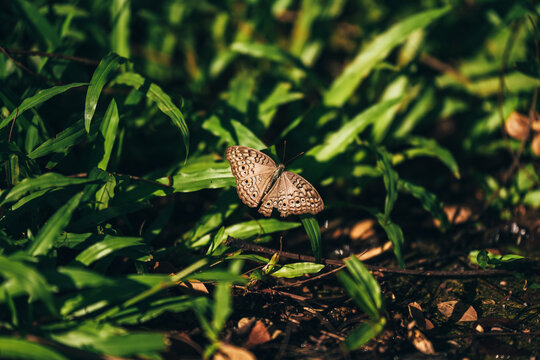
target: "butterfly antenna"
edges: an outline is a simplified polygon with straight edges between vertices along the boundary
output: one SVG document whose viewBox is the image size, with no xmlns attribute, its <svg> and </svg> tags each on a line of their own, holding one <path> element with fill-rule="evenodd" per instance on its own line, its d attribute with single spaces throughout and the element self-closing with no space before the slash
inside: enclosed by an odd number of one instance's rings
<svg viewBox="0 0 540 360">
<path fill-rule="evenodd" d="M 282 163 L 284 163 L 285 159 L 286 147 L 286 140 L 284 140 L 283 145 Z"/>
<path fill-rule="evenodd" d="M 285 165 L 289 164 L 290 163 L 296 159 L 304 154 L 304 152 L 302 152 L 298 154 L 289 160 L 287 161 Z"/>
</svg>

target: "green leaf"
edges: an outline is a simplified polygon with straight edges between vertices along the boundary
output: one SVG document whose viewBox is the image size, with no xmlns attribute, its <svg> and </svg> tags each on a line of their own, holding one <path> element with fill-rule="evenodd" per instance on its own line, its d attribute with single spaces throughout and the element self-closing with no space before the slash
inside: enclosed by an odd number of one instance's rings
<svg viewBox="0 0 540 360">
<path fill-rule="evenodd" d="M 283 231 L 299 227 L 301 225 L 296 222 L 286 222 L 275 219 L 262 219 L 260 220 L 256 220 L 240 223 L 227 227 L 225 232 L 230 236 L 237 238 L 245 239 L 257 235 L 263 235 L 279 231 Z"/>
<path fill-rule="evenodd" d="M 33 178 L 27 178 L 22 181 L 9 190 L 4 190 L 0 195 L 0 205 L 2 205 L 17 201 L 23 197 L 30 193 L 51 189 L 62 188 L 67 186 L 71 186 L 85 184 L 97 181 L 93 179 L 83 178 L 71 178 L 55 173 L 46 173 L 46 174 Z"/>
<path fill-rule="evenodd" d="M 91 121 L 96 109 L 99 97 L 103 88 L 111 76 L 111 73 L 115 72 L 119 64 L 124 62 L 125 59 L 113 53 L 109 53 L 103 58 L 92 76 L 87 92 L 85 103 L 85 111 L 84 116 L 86 133 L 90 133 L 90 129 Z"/>
<path fill-rule="evenodd" d="M 88 134 L 84 128 L 84 124 L 82 120 L 76 121 L 76 123 L 60 132 L 54 138 L 50 138 L 27 155 L 31 159 L 35 159 L 54 153 L 63 153 L 69 148 L 77 144 L 83 139 L 87 138 Z M 99 126 L 99 122 L 94 121 L 92 124 L 92 128 Z"/>
<path fill-rule="evenodd" d="M 321 262 L 322 253 L 321 238 L 321 234 L 319 225 L 315 216 L 311 214 L 304 214 L 299 216 L 308 236 L 314 256 L 317 262 Z"/>
<path fill-rule="evenodd" d="M 232 313 L 232 305 L 231 288 L 231 284 L 226 282 L 219 282 L 214 291 L 214 306 L 212 326 L 216 333 L 219 333 L 224 326 L 228 318 Z"/>
<path fill-rule="evenodd" d="M 90 214 L 85 216 L 81 219 L 71 225 L 70 228 L 81 230 L 86 229 L 93 226 L 96 226 L 111 219 L 127 214 L 135 212 L 150 206 L 150 204 L 146 203 L 130 203 L 116 206 L 111 206 L 107 208 Z"/>
<path fill-rule="evenodd" d="M 378 319 L 384 312 L 384 302 L 379 285 L 366 267 L 355 257 L 352 257 L 345 260 L 346 265 L 351 277 L 344 272 L 338 272 L 338 278 L 342 283 L 347 291 L 360 308 L 374 320 Z"/>
<path fill-rule="evenodd" d="M 55 28 L 51 25 L 47 19 L 39 10 L 34 4 L 25 0 L 17 0 L 17 1 L 27 20 L 31 24 L 35 31 L 32 35 L 40 38 L 47 44 L 47 48 L 49 51 L 53 51 L 61 45 L 62 41 L 57 33 Z"/>
<path fill-rule="evenodd" d="M 301 263 L 294 263 L 288 264 L 281 266 L 278 270 L 271 272 L 270 276 L 271 275 L 275 277 L 293 278 L 302 276 L 306 274 L 310 274 L 317 273 L 324 268 L 324 264 L 319 264 L 308 262 L 303 262 Z"/>
<path fill-rule="evenodd" d="M 12 121 L 16 114 L 21 115 L 27 110 L 37 106 L 45 102 L 53 97 L 73 88 L 83 86 L 89 83 L 73 83 L 69 84 L 60 86 L 55 86 L 51 88 L 38 91 L 35 95 L 25 99 L 22 102 L 18 107 L 18 111 L 16 109 L 11 112 L 9 116 L 4 119 L 0 123 L 0 129 L 4 128 L 7 125 Z"/>
<path fill-rule="evenodd" d="M 113 0 L 111 7 L 112 22 L 111 39 L 111 47 L 112 51 L 126 58 L 130 58 L 130 28 L 131 8 L 131 4 L 129 0 Z"/>
<path fill-rule="evenodd" d="M 379 213 L 375 216 L 383 229 L 386 233 L 393 245 L 394 253 L 399 263 L 400 267 L 404 268 L 405 264 L 403 258 L 401 249 L 404 242 L 404 238 L 403 233 L 401 227 L 393 222 L 383 214 Z"/>
<path fill-rule="evenodd" d="M 131 333 L 107 337 L 106 339 L 102 339 L 96 338 L 95 341 L 89 346 L 105 354 L 121 357 L 130 357 L 139 358 L 143 356 L 136 356 L 134 355 L 152 354 L 156 355 L 165 349 L 167 345 L 163 334 L 153 333 L 131 332 Z"/>
<path fill-rule="evenodd" d="M 189 152 L 189 130 L 185 121 L 182 113 L 178 107 L 173 103 L 171 99 L 160 87 L 155 84 L 150 82 L 137 73 L 125 72 L 116 77 L 115 81 L 120 84 L 124 84 L 132 87 L 146 94 L 148 99 L 156 103 L 159 109 L 172 120 L 173 124 L 180 130 L 184 141 L 186 153 L 186 160 Z"/>
<path fill-rule="evenodd" d="M 324 96 L 323 101 L 325 105 L 330 106 L 340 107 L 347 101 L 364 78 L 368 76 L 375 66 L 381 62 L 395 47 L 405 41 L 407 37 L 417 30 L 425 27 L 448 12 L 450 8 L 446 7 L 440 9 L 430 10 L 417 14 L 411 16 L 390 28 L 389 30 L 373 39 L 370 44 L 365 47 L 345 69 L 342 73 L 332 84 L 330 88 Z"/>
<path fill-rule="evenodd" d="M 29 301 L 42 300 L 53 315 L 57 313 L 49 284 L 47 282 L 43 276 L 36 270 L 20 261 L 12 260 L 0 255 L 0 273 L 7 282 L 2 285 L 5 292 L 9 293 L 12 297 L 17 296 L 20 289 L 29 295 Z"/>
<path fill-rule="evenodd" d="M 275 45 L 257 43 L 251 42 L 252 43 L 242 42 L 236 42 L 231 45 L 231 50 L 239 53 L 257 58 L 267 59 L 282 64 L 290 64 L 301 70 L 306 70 L 306 68 L 300 60 L 282 49 Z"/>
<path fill-rule="evenodd" d="M 26 340 L 9 337 L 0 337 L 0 358 L 7 359 L 38 359 L 61 360 L 67 360 L 67 358 L 45 346 L 31 342 Z"/>
<path fill-rule="evenodd" d="M 363 323 L 349 334 L 345 342 L 346 347 L 350 350 L 354 350 L 359 348 L 378 335 L 382 332 L 386 323 L 386 318 L 382 317 L 375 321 L 367 321 Z"/>
<path fill-rule="evenodd" d="M 169 297 L 152 301 L 145 305 L 143 309 L 137 306 L 131 307 L 120 312 L 110 319 L 119 324 L 136 325 L 144 323 L 155 319 L 165 313 L 179 313 L 194 309 L 195 308 L 204 308 L 209 306 L 209 302 L 207 298 L 203 297 L 194 297 L 186 295 L 174 297 Z"/>
<path fill-rule="evenodd" d="M 118 250 L 130 247 L 145 245 L 143 239 L 138 237 L 127 237 L 109 236 L 105 236 L 105 239 L 89 247 L 78 255 L 75 260 L 86 266 L 88 266 L 94 262 L 101 259 Z"/>
<path fill-rule="evenodd" d="M 78 206 L 83 196 L 84 192 L 80 192 L 75 195 L 64 205 L 55 212 L 41 229 L 27 251 L 31 256 L 45 255 L 52 248 L 59 233 L 68 225 L 75 210 Z"/>
<path fill-rule="evenodd" d="M 175 192 L 191 192 L 206 189 L 220 188 L 228 186 L 234 186 L 236 182 L 234 177 L 227 162 L 216 163 L 211 166 L 201 170 L 184 170 L 173 176 L 171 185 Z M 165 184 L 169 184 L 171 178 L 165 177 L 155 180 L 160 183 Z M 157 190 L 153 195 L 163 196 L 168 194 L 162 190 Z"/>
<path fill-rule="evenodd" d="M 439 220 L 443 231 L 449 228 L 450 224 L 447 216 L 444 211 L 443 204 L 436 195 L 430 192 L 423 187 L 414 184 L 403 179 L 399 179 L 398 184 L 399 190 L 410 194 L 419 200 L 425 210 L 431 213 L 434 218 Z"/>
<path fill-rule="evenodd" d="M 420 137 L 411 137 L 406 141 L 415 148 L 406 149 L 403 153 L 394 155 L 392 162 L 396 165 L 407 159 L 411 159 L 420 156 L 427 156 L 434 157 L 438 159 L 447 166 L 456 178 L 460 180 L 460 174 L 458 165 L 450 151 L 442 147 L 433 139 L 428 139 Z"/>
<path fill-rule="evenodd" d="M 384 215 L 385 219 L 389 219 L 390 214 L 397 199 L 398 195 L 397 186 L 399 178 L 398 174 L 393 167 L 391 159 L 391 155 L 383 148 L 377 148 L 376 151 L 378 157 L 377 164 L 377 168 L 382 172 L 384 184 L 387 192 L 385 202 L 385 208 Z"/>
<path fill-rule="evenodd" d="M 344 152 L 350 143 L 354 142 L 358 135 L 369 125 L 385 114 L 393 109 L 394 105 L 398 104 L 401 98 L 397 98 L 390 100 L 381 102 L 376 104 L 365 110 L 351 120 L 347 122 L 337 131 L 327 136 L 323 144 L 312 148 L 306 155 L 315 157 L 320 162 L 324 162 L 329 160 Z"/>
<path fill-rule="evenodd" d="M 100 127 L 100 131 L 104 138 L 103 149 L 104 151 L 103 156 L 97 167 L 103 170 L 107 170 L 107 166 L 109 162 L 115 140 L 116 138 L 119 121 L 119 117 L 118 110 L 116 103 L 114 99 L 112 99 L 106 112 Z"/>
</svg>

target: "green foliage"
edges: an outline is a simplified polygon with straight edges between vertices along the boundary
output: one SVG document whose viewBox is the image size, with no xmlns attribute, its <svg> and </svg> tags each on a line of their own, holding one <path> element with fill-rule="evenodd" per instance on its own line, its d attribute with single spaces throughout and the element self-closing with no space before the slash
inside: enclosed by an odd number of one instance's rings
<svg viewBox="0 0 540 360">
<path fill-rule="evenodd" d="M 504 3 L 486 1 L 445 6 L 433 1 L 414 3 L 359 1 L 194 2 L 174 0 L 148 3 L 123 0 L 72 1 L 14 0 L 0 4 L 2 39 L 0 57 L 0 158 L 5 176 L 0 181 L 0 330 L 5 336 L 0 339 L 0 357 L 63 359 L 84 350 L 101 357 L 162 358 L 170 346 L 166 327 L 147 330 L 177 314 L 199 325 L 208 344 L 206 357 L 217 349 L 235 310 L 233 285 L 246 286 L 246 267 L 267 266 L 250 277 L 271 283 L 323 272 L 327 237 L 320 227 L 336 220 L 351 223 L 365 214 L 375 219 L 393 246 L 395 266 L 405 267 L 405 252 L 412 236 L 408 208 L 440 221 L 440 231 L 452 229 L 443 204 L 455 201 L 451 189 L 465 175 L 472 187 L 479 188 L 495 218 L 508 218 L 516 206 L 540 207 L 539 176 L 529 144 L 525 145 L 520 166 L 507 178 L 493 176 L 482 166 L 519 149 L 520 141 L 501 138 L 501 123 L 511 111 L 529 112 L 533 90 L 540 84 L 540 65 L 533 52 L 535 36 L 527 19 L 538 20 L 538 6 L 521 1 Z M 325 211 L 316 215 L 265 218 L 240 202 L 235 190 L 235 180 L 223 155 L 228 145 L 246 145 L 277 156 L 287 140 L 289 154 L 306 153 L 287 166 L 313 183 L 325 201 Z M 338 276 L 347 293 L 370 318 L 347 337 L 346 346 L 354 350 L 381 333 L 386 321 L 383 297 L 379 285 L 360 262 L 353 258 Z M 280 237 L 301 253 L 312 253 L 315 260 L 288 264 L 277 255 L 270 259 L 227 246 L 229 237 L 279 248 Z M 496 267 L 515 259 L 481 252 L 473 258 L 481 267 Z M 209 283 L 210 294 L 184 291 L 191 280 Z M 471 11 L 481 26 L 471 28 L 467 14 Z M 46 340 L 37 344 L 34 335 Z"/>
</svg>

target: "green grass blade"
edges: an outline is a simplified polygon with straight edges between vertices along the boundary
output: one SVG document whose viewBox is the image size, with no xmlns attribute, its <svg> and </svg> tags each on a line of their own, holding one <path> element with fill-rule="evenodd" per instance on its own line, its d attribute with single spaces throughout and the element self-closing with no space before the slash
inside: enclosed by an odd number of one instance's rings
<svg viewBox="0 0 540 360">
<path fill-rule="evenodd" d="M 175 192 L 191 192 L 203 189 L 209 189 L 220 188 L 228 186 L 235 186 L 236 182 L 234 177 L 227 162 L 216 163 L 211 167 L 202 170 L 186 172 L 182 171 L 174 176 L 173 176 L 171 185 Z M 156 180 L 163 184 L 169 184 L 170 180 L 167 176 Z M 167 194 L 163 190 L 159 190 L 154 194 L 157 195 L 162 196 Z"/>
<path fill-rule="evenodd" d="M 398 196 L 397 185 L 399 178 L 398 174 L 393 167 L 391 159 L 391 155 L 383 148 L 376 149 L 378 158 L 377 163 L 377 168 L 382 172 L 384 184 L 387 192 L 385 202 L 385 209 L 384 213 L 385 219 L 389 219 L 391 212 L 396 201 Z"/>
<path fill-rule="evenodd" d="M 376 217 L 379 223 L 383 229 L 386 233 L 389 239 L 393 245 L 393 250 L 400 267 L 404 268 L 405 266 L 402 253 L 402 246 L 404 242 L 404 236 L 401 227 L 393 222 L 390 218 L 387 218 L 384 214 L 378 213 Z"/>
<path fill-rule="evenodd" d="M 0 129 L 4 128 L 7 125 L 11 122 L 17 113 L 18 113 L 17 117 L 18 116 L 22 115 L 25 111 L 35 107 L 45 102 L 53 97 L 73 88 L 83 86 L 88 84 L 86 83 L 73 83 L 65 85 L 59 86 L 55 86 L 50 88 L 38 91 L 35 95 L 25 99 L 22 102 L 18 107 L 18 112 L 16 109 L 11 112 L 9 116 L 8 116 L 0 122 Z"/>
<path fill-rule="evenodd" d="M 0 195 L 0 205 L 4 205 L 10 203 L 15 202 L 27 195 L 34 192 L 50 189 L 55 189 L 70 186 L 85 184 L 97 181 L 93 179 L 75 178 L 70 178 L 60 174 L 54 173 L 46 173 L 46 174 L 33 178 L 27 178 L 9 190 L 4 190 Z"/>
<path fill-rule="evenodd" d="M 382 315 L 385 311 L 384 299 L 379 284 L 362 262 L 355 257 L 350 257 L 345 260 L 347 267 L 347 269 L 355 281 L 355 282 L 363 284 L 367 293 L 365 295 L 369 298 L 364 298 L 371 303 L 376 311 L 376 315 L 378 316 Z"/>
<path fill-rule="evenodd" d="M 130 29 L 129 27 L 131 15 L 131 0 L 113 0 L 111 6 L 112 27 L 111 36 L 111 50 L 123 57 L 128 58 L 130 57 Z"/>
<path fill-rule="evenodd" d="M 86 97 L 85 104 L 84 120 L 86 133 L 90 132 L 91 121 L 95 112 L 101 91 L 111 76 L 111 74 L 115 72 L 119 64 L 126 60 L 114 53 L 108 53 L 101 61 L 94 73 L 89 84 Z"/>
<path fill-rule="evenodd" d="M 406 141 L 415 148 L 408 149 L 403 152 L 403 154 L 396 154 L 393 160 L 394 163 L 398 163 L 406 159 L 410 159 L 419 156 L 430 156 L 438 159 L 447 166 L 454 176 L 458 179 L 460 179 L 460 174 L 459 167 L 451 152 L 437 143 L 435 139 L 428 139 L 420 137 L 411 137 Z"/>
<path fill-rule="evenodd" d="M 112 151 L 114 143 L 116 138 L 119 121 L 119 116 L 118 109 L 116 103 L 114 99 L 112 99 L 106 112 L 100 127 L 100 131 L 103 136 L 104 140 L 103 147 L 104 152 L 103 156 L 98 165 L 98 169 L 99 168 L 106 171 Z"/>
<path fill-rule="evenodd" d="M 4 279 L 8 280 L 9 284 L 7 283 L 2 285 L 3 289 L 2 292 L 7 291 L 13 297 L 19 295 L 20 290 L 29 295 L 29 301 L 42 300 L 52 314 L 56 314 L 57 312 L 51 290 L 49 285 L 43 276 L 36 270 L 20 261 L 12 260 L 0 255 L 0 273 Z"/>
<path fill-rule="evenodd" d="M 345 288 L 345 289 L 360 308 L 372 319 L 378 319 L 381 315 L 381 306 L 377 303 L 376 299 L 382 301 L 379 286 L 367 269 L 363 266 L 357 258 L 352 258 L 355 260 L 347 259 L 346 265 L 352 277 L 342 271 L 338 273 L 338 278 Z"/>
<path fill-rule="evenodd" d="M 311 214 L 305 214 L 299 216 L 310 241 L 311 247 L 315 258 L 317 262 L 320 262 L 322 256 L 321 235 L 320 228 L 317 220 L 315 216 Z"/>
<path fill-rule="evenodd" d="M 323 144 L 312 148 L 306 155 L 315 157 L 318 161 L 323 162 L 327 161 L 346 151 L 348 145 L 355 141 L 359 133 L 360 133 L 368 126 L 382 116 L 387 112 L 392 111 L 393 107 L 402 99 L 400 98 L 394 99 L 378 103 L 365 110 L 351 120 L 347 122 L 337 131 L 327 136 Z"/>
<path fill-rule="evenodd" d="M 111 206 L 103 210 L 97 211 L 87 215 L 85 217 L 70 225 L 70 229 L 80 230 L 84 230 L 90 227 L 96 226 L 104 222 L 117 217 L 123 215 L 135 212 L 151 206 L 147 203 L 129 203 L 122 205 Z"/>
<path fill-rule="evenodd" d="M 410 194 L 416 198 L 421 202 L 423 208 L 431 214 L 435 219 L 439 220 L 441 224 L 441 228 L 443 231 L 448 229 L 450 224 L 447 216 L 443 208 L 443 204 L 436 195 L 430 192 L 423 187 L 414 184 L 403 179 L 399 179 L 398 184 L 398 188 L 399 190 Z"/>
<path fill-rule="evenodd" d="M 26 17 L 27 21 L 29 21 L 35 31 L 32 35 L 40 37 L 47 45 L 49 51 L 55 50 L 61 44 L 61 40 L 55 29 L 36 7 L 32 3 L 25 0 L 17 0 L 17 2 Z"/>
<path fill-rule="evenodd" d="M 240 42 L 236 42 L 231 45 L 231 50 L 246 55 L 258 58 L 274 61 L 281 64 L 290 64 L 301 70 L 306 70 L 306 68 L 300 60 L 277 46 L 268 44 Z"/>
<path fill-rule="evenodd" d="M 86 266 L 90 265 L 94 262 L 107 256 L 115 251 L 129 247 L 145 245 L 143 239 L 138 237 L 129 237 L 105 236 L 105 239 L 89 247 L 78 255 L 75 260 Z"/>
<path fill-rule="evenodd" d="M 358 54 L 355 58 L 332 84 L 330 88 L 324 96 L 323 101 L 325 105 L 330 106 L 340 107 L 347 101 L 364 78 L 368 76 L 375 66 L 382 60 L 398 45 L 405 41 L 407 37 L 417 30 L 425 27 L 448 12 L 450 7 L 446 7 L 440 9 L 430 10 L 417 14 L 413 15 L 398 23 L 382 34 L 378 36 Z"/>
<path fill-rule="evenodd" d="M 83 196 L 84 192 L 80 192 L 75 195 L 64 205 L 53 214 L 39 232 L 31 245 L 26 252 L 33 256 L 44 255 L 52 248 L 59 233 L 68 225 L 75 210 L 78 206 Z"/>
<path fill-rule="evenodd" d="M 66 360 L 69 359 L 45 346 L 31 342 L 26 340 L 9 337 L 0 337 L 0 358 L 7 359 L 38 359 L 61 360 Z"/>
<path fill-rule="evenodd" d="M 150 82 L 140 75 L 136 73 L 131 73 L 127 72 L 116 77 L 115 82 L 127 85 L 145 93 L 148 99 L 156 103 L 159 109 L 172 120 L 173 124 L 179 129 L 182 135 L 185 146 L 186 154 L 186 160 L 189 153 L 189 130 L 185 121 L 182 113 L 178 107 L 173 103 L 171 99 L 160 87 L 155 84 Z"/>
<path fill-rule="evenodd" d="M 359 348 L 369 341 L 374 338 L 382 332 L 386 323 L 386 318 L 382 317 L 375 321 L 367 321 L 363 323 L 349 334 L 346 339 L 345 344 L 348 349 L 354 350 Z"/>
</svg>

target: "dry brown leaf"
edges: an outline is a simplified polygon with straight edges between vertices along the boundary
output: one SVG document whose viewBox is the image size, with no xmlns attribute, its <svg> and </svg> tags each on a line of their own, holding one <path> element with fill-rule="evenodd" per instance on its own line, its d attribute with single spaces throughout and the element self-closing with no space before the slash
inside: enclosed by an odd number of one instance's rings
<svg viewBox="0 0 540 360">
<path fill-rule="evenodd" d="M 453 301 L 448 301 L 437 304 L 438 309 L 445 317 L 455 319 L 459 322 L 463 322 L 476 321 L 478 318 L 476 310 L 471 306 L 467 306 L 461 302 L 456 300 L 451 300 Z"/>
<path fill-rule="evenodd" d="M 243 348 L 237 347 L 229 344 L 221 343 L 220 347 L 213 357 L 214 360 L 256 360 L 256 357 L 249 351 Z"/>
<path fill-rule="evenodd" d="M 378 256 L 386 252 L 392 248 L 392 244 L 391 241 L 387 241 L 384 245 L 377 247 L 371 249 L 366 251 L 361 254 L 355 256 L 361 261 L 365 261 L 377 256 Z"/>
<path fill-rule="evenodd" d="M 507 118 L 505 122 L 505 129 L 508 135 L 513 138 L 519 140 L 524 140 L 527 135 L 528 131 L 529 123 L 529 116 L 520 113 L 514 110 Z"/>
<path fill-rule="evenodd" d="M 416 348 L 416 349 L 425 354 L 430 355 L 434 355 L 435 351 L 432 342 L 428 340 L 424 334 L 418 329 L 415 329 L 408 332 L 408 337 L 411 342 Z"/>
<path fill-rule="evenodd" d="M 428 319 L 426 318 L 425 317 L 424 313 L 420 305 L 416 302 L 413 302 L 408 305 L 409 313 L 410 316 L 414 321 L 417 325 L 419 327 L 424 330 L 432 330 L 434 327 L 433 323 Z"/>
<path fill-rule="evenodd" d="M 465 312 L 458 321 L 460 322 L 464 322 L 477 321 L 478 319 L 477 313 L 473 306 L 469 306 Z"/>
<path fill-rule="evenodd" d="M 201 293 L 209 294 L 209 292 L 206 287 L 203 283 L 197 280 L 191 280 L 187 281 L 184 281 L 179 284 L 179 286 L 184 287 L 186 287 L 196 291 L 203 292 Z"/>
<path fill-rule="evenodd" d="M 365 240 L 375 235 L 375 228 L 376 224 L 375 220 L 371 219 L 366 219 L 358 222 L 351 228 L 349 235 L 352 241 L 359 240 Z"/>
<path fill-rule="evenodd" d="M 453 315 L 454 308 L 458 301 L 457 300 L 454 300 L 450 301 L 442 302 L 436 305 L 440 313 L 441 312 L 445 317 L 449 318 Z"/>
<path fill-rule="evenodd" d="M 245 344 L 246 347 L 250 347 L 265 343 L 271 340 L 271 336 L 265 324 L 259 319 L 252 328 L 247 340 Z"/>
<path fill-rule="evenodd" d="M 445 205 L 443 209 L 447 216 L 449 221 L 453 221 L 454 224 L 458 224 L 463 223 L 469 219 L 472 214 L 472 210 L 468 207 L 464 206 L 449 205 Z M 436 227 L 440 227 L 440 222 L 438 219 L 434 219 L 433 222 Z M 456 216 L 456 213 L 459 207 L 459 211 Z"/>
<path fill-rule="evenodd" d="M 531 149 L 533 153 L 537 156 L 540 156 L 540 133 L 537 133 L 533 138 L 531 144 Z"/>
</svg>

